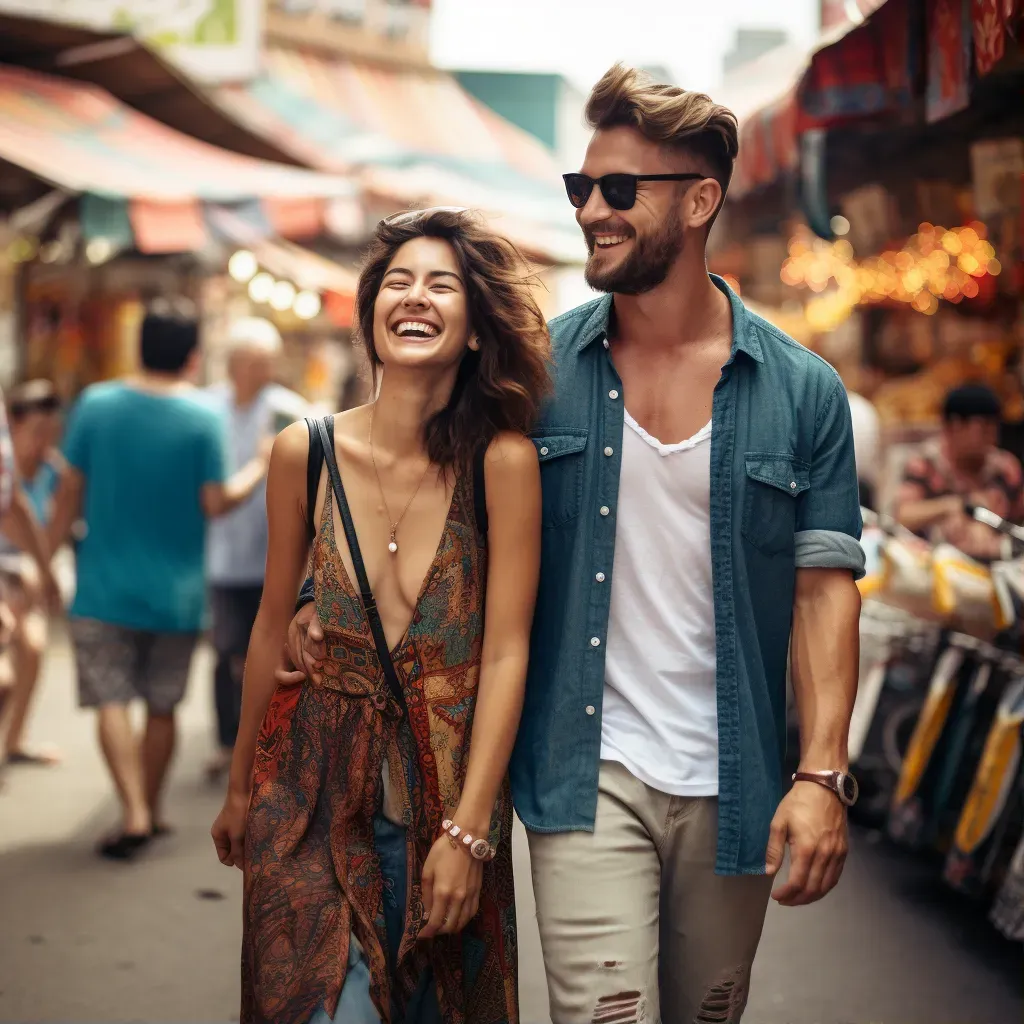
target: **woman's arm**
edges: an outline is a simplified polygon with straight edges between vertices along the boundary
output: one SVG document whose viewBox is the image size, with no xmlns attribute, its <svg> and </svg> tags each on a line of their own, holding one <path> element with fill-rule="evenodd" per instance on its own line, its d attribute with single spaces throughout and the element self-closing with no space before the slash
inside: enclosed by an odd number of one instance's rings
<svg viewBox="0 0 1024 1024">
<path fill-rule="evenodd" d="M 482 661 L 473 725 L 467 774 L 455 822 L 478 837 L 486 837 L 497 797 L 506 772 L 520 720 L 528 661 L 530 636 L 539 576 L 541 528 L 541 496 L 539 467 L 535 448 L 529 440 L 518 435 L 501 435 L 492 443 L 485 460 L 488 519 L 488 573 Z"/>
<path fill-rule="evenodd" d="M 482 659 L 465 784 L 453 821 L 476 838 L 487 838 L 493 809 L 505 775 L 520 720 L 528 659 L 530 634 L 539 576 L 541 525 L 540 469 L 533 444 L 523 436 L 501 435 L 490 446 L 485 460 L 489 557 Z M 466 849 L 453 849 L 444 834 L 437 839 L 425 863 L 422 880 L 425 921 L 419 938 L 458 932 L 477 914 L 482 878 L 482 862 L 472 859 Z"/>
<path fill-rule="evenodd" d="M 270 461 L 267 489 L 268 551 L 262 599 L 252 632 L 245 667 L 240 723 L 231 764 L 227 802 L 212 830 L 222 863 L 242 867 L 245 812 L 248 804 L 258 733 L 277 684 L 275 673 L 294 608 L 296 591 L 305 569 L 308 555 L 305 508 L 308 432 L 304 422 L 287 427 L 276 439 Z"/>
</svg>

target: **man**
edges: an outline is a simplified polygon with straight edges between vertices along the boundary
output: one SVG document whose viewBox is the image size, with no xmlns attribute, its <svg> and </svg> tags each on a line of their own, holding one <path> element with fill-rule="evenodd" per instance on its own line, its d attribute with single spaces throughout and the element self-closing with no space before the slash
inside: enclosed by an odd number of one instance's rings
<svg viewBox="0 0 1024 1024">
<path fill-rule="evenodd" d="M 219 750 L 208 766 L 208 775 L 216 780 L 229 766 L 239 721 L 243 669 L 251 631 L 260 603 L 265 568 L 268 531 L 265 506 L 265 487 L 261 484 L 243 505 L 209 525 L 207 573 L 210 590 L 213 642 L 217 655 L 214 688 Z M 210 403 L 227 424 L 229 470 L 239 469 L 258 454 L 260 443 L 304 415 L 307 403 L 297 394 L 272 382 L 283 344 L 275 325 L 264 319 L 248 317 L 235 321 L 229 332 L 228 382 L 206 389 Z"/>
<path fill-rule="evenodd" d="M 524 712 L 510 771 L 516 808 L 529 833 L 534 885 L 553 1019 L 560 1024 L 593 1021 L 736 1022 L 741 1016 L 771 884 L 790 846 L 790 877 L 773 895 L 786 906 L 818 900 L 837 882 L 846 853 L 847 736 L 857 679 L 859 595 L 854 580 L 864 565 L 850 414 L 840 379 L 828 365 L 748 311 L 725 284 L 705 271 L 705 239 L 724 198 L 737 148 L 736 118 L 704 96 L 655 83 L 619 65 L 597 83 L 586 112 L 594 132 L 581 173 L 567 176 L 567 190 L 590 251 L 586 280 L 605 295 L 551 322 L 557 388 L 535 436 L 542 467 L 544 523 L 542 570 Z M 792 675 L 802 723 L 801 780 L 783 797 L 786 671 L 792 635 Z M 323 652 L 318 623 L 302 651 L 303 608 L 289 633 L 291 654 L 313 673 Z"/>
<path fill-rule="evenodd" d="M 134 379 L 96 384 L 85 390 L 70 418 L 63 450 L 71 468 L 59 488 L 50 532 L 51 550 L 57 550 L 81 516 L 86 529 L 77 549 L 77 587 L 70 622 L 78 667 L 81 706 L 98 708 L 99 743 L 120 799 L 123 816 L 121 831 L 101 844 L 98 852 L 111 859 L 131 860 L 164 826 L 160 816 L 160 796 L 175 744 L 175 708 L 184 696 L 190 663 L 205 611 L 204 546 L 207 518 L 223 515 L 245 502 L 266 475 L 266 453 L 262 451 L 225 483 L 225 453 L 220 418 L 200 401 L 191 379 L 198 366 L 198 328 L 189 306 L 162 303 L 147 314 L 141 327 L 141 372 Z M 147 702 L 147 721 L 140 749 L 129 719 L 128 704 L 136 696 Z"/>
<path fill-rule="evenodd" d="M 969 383 L 951 390 L 943 402 L 941 435 L 923 444 L 906 464 L 894 514 L 905 527 L 927 539 L 951 543 L 970 556 L 984 561 L 999 557 L 1003 540 L 996 531 L 967 517 L 966 504 L 985 507 L 1004 518 L 1019 521 L 1024 514 L 1024 479 L 1019 461 L 1012 454 L 997 447 L 1001 417 L 1000 403 L 994 392 L 983 384 Z"/>
<path fill-rule="evenodd" d="M 41 574 L 39 560 L 6 534 L 0 534 L 0 571 L 7 577 L 14 624 L 11 647 L 15 683 L 7 716 L 4 743 L 5 759 L 8 764 L 47 766 L 60 762 L 59 754 L 54 748 L 42 747 L 30 750 L 25 744 L 25 727 L 37 684 L 47 637 L 47 601 L 52 599 L 55 588 L 45 558 Z M 45 380 L 32 380 L 16 386 L 8 395 L 8 411 L 14 459 L 20 485 L 36 522 L 44 525 L 49 522 L 53 495 L 64 468 L 64 461 L 54 447 L 60 434 L 60 399 L 52 383 Z M 44 580 L 51 591 L 44 590 Z"/>
</svg>

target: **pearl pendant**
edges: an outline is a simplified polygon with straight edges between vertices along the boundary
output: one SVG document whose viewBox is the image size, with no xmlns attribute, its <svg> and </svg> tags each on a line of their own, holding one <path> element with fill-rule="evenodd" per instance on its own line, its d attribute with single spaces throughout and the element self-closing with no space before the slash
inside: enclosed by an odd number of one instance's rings
<svg viewBox="0 0 1024 1024">
<path fill-rule="evenodd" d="M 398 548 L 397 542 L 393 538 L 388 545 L 388 550 L 393 554 L 397 552 Z"/>
</svg>

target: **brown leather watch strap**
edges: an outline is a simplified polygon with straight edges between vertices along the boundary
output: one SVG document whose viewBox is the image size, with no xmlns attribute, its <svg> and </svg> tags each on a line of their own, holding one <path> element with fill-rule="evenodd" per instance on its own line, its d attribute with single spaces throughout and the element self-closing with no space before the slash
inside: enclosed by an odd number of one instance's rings
<svg viewBox="0 0 1024 1024">
<path fill-rule="evenodd" d="M 798 771 L 793 776 L 793 782 L 801 781 L 814 782 L 830 790 L 838 795 L 838 789 L 836 776 L 832 773 L 825 775 L 815 773 Z"/>
</svg>

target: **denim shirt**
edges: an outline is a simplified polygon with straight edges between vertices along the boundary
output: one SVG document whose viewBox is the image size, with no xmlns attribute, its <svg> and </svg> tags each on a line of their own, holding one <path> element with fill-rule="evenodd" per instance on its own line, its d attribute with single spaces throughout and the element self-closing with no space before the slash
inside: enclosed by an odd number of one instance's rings
<svg viewBox="0 0 1024 1024">
<path fill-rule="evenodd" d="M 783 792 L 787 662 L 797 567 L 845 568 L 862 575 L 861 522 L 850 410 L 843 386 L 828 364 L 746 309 L 720 278 L 711 279 L 730 299 L 733 323 L 732 352 L 713 395 L 710 498 L 712 571 L 716 637 L 719 746 L 719 830 L 716 871 L 722 874 L 763 874 L 770 822 Z M 527 829 L 544 832 L 594 829 L 601 747 L 601 718 L 626 394 L 608 351 L 607 328 L 613 298 L 606 295 L 551 321 L 555 390 L 534 437 L 541 465 L 543 530 L 541 573 L 523 715 L 510 768 L 514 806 Z"/>
</svg>

